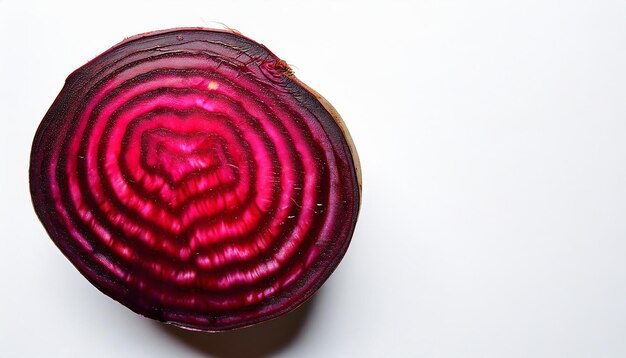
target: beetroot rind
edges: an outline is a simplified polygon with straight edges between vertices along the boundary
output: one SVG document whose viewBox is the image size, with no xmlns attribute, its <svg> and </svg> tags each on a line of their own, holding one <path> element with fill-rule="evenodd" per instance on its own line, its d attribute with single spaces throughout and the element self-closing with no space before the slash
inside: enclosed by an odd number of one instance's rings
<svg viewBox="0 0 626 358">
<path fill-rule="evenodd" d="M 313 295 L 332 273 L 348 249 L 360 206 L 360 175 L 357 154 L 343 122 L 329 103 L 295 78 L 286 64 L 263 46 L 234 32 L 191 28 L 160 31 L 132 37 L 120 43 L 72 73 L 37 130 L 31 153 L 30 186 L 34 208 L 52 240 L 72 263 L 98 289 L 139 314 L 191 330 L 222 331 L 251 325 L 288 313 Z"/>
</svg>

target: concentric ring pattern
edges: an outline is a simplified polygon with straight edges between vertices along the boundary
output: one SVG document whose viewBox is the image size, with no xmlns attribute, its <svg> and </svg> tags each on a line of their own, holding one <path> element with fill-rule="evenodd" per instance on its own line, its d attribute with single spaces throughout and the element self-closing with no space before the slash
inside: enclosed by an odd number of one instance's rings
<svg viewBox="0 0 626 358">
<path fill-rule="evenodd" d="M 38 215 L 54 242 L 75 266 L 101 291 L 142 315 L 192 329 L 218 331 L 250 325 L 290 311 L 310 297 L 332 273 L 347 250 L 357 218 L 360 196 L 356 159 L 343 124 L 326 102 L 292 76 L 285 64 L 262 45 L 232 32 L 203 29 L 175 29 L 135 36 L 119 44 L 73 73 L 38 129 L 32 149 L 30 175 L 33 202 Z"/>
</svg>

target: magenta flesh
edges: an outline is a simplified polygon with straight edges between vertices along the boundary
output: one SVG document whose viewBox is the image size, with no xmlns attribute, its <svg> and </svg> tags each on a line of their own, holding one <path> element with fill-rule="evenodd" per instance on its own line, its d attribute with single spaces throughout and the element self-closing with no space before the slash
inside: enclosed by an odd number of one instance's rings
<svg viewBox="0 0 626 358">
<path fill-rule="evenodd" d="M 250 325 L 288 313 L 314 294 L 335 269 L 347 250 L 356 222 L 360 199 L 359 179 L 352 145 L 338 117 L 321 98 L 292 76 L 285 63 L 260 44 L 233 32 L 203 29 L 175 29 L 141 35 L 125 40 L 73 73 L 41 123 L 35 137 L 31 153 L 30 184 L 34 207 L 52 240 L 81 273 L 100 290 L 139 314 L 190 329 L 221 331 Z"/>
</svg>

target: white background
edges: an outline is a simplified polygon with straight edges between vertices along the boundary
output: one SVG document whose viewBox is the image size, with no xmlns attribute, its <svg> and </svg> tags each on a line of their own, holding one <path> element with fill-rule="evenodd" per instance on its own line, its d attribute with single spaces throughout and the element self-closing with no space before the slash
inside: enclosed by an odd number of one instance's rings
<svg viewBox="0 0 626 358">
<path fill-rule="evenodd" d="M 591 0 L 459 1 L 208 1 L 159 1 L 35 2 L 0 0 L 0 357 L 251 357 L 268 355 L 282 357 L 626 357 L 626 1 Z M 127 36 L 152 30 L 183 26 L 222 27 L 217 20 L 262 43 L 295 67 L 296 75 L 331 101 L 346 120 L 360 152 L 363 171 L 363 206 L 352 244 L 339 268 L 311 302 L 287 317 L 248 329 L 222 334 L 203 334 L 180 330 L 137 316 L 90 285 L 56 249 L 36 217 L 30 202 L 27 171 L 30 147 L 36 128 L 70 72 Z"/>
</svg>

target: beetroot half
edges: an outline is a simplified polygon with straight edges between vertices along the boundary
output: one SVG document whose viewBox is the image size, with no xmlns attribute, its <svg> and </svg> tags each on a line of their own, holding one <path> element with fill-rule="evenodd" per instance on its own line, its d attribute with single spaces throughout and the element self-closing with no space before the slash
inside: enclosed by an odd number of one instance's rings
<svg viewBox="0 0 626 358">
<path fill-rule="evenodd" d="M 167 30 L 135 36 L 120 43 L 71 74 L 37 130 L 32 149 L 30 168 L 30 188 L 35 210 L 53 241 L 70 261 L 98 289 L 139 314 L 188 329 L 219 331 L 251 325 L 289 312 L 311 297 L 336 268 L 348 248 L 356 223 L 360 202 L 360 173 L 356 153 L 343 122 L 327 100 L 296 79 L 287 65 L 262 45 L 230 31 L 192 28 Z"/>
</svg>

